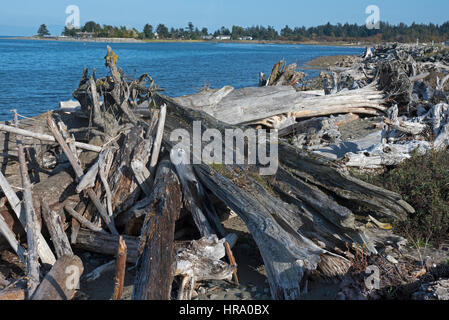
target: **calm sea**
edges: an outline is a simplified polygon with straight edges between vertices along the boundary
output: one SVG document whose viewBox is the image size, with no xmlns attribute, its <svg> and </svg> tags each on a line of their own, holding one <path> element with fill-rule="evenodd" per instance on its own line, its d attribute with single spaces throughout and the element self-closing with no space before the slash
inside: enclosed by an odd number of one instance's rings
<svg viewBox="0 0 449 320">
<path fill-rule="evenodd" d="M 165 88 L 168 96 L 177 96 L 195 93 L 205 85 L 215 89 L 228 84 L 237 88 L 257 85 L 259 71 L 269 74 L 274 63 L 284 58 L 288 63 L 296 62 L 300 66 L 306 62 L 317 57 L 327 55 L 360 54 L 364 49 L 345 47 L 265 44 L 203 43 L 154 43 L 142 44 L 111 44 L 113 49 L 119 57 L 118 64 L 129 76 L 140 75 L 148 72 L 160 87 Z M 21 115 L 33 116 L 51 109 L 57 108 L 59 101 L 71 99 L 73 90 L 77 87 L 82 74 L 83 68 L 87 67 L 91 70 L 96 67 L 98 76 L 108 74 L 103 59 L 106 54 L 106 43 L 96 43 L 13 40 L 2 38 L 0 42 L 0 120 L 12 119 L 10 109 L 17 109 Z M 317 71 L 306 70 L 308 76 L 315 76 Z"/>
</svg>

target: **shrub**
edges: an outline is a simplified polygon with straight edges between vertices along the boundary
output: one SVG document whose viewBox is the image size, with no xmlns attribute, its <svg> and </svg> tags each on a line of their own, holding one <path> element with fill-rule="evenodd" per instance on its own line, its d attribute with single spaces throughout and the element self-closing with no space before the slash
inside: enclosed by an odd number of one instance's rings
<svg viewBox="0 0 449 320">
<path fill-rule="evenodd" d="M 425 155 L 414 154 L 411 159 L 405 161 L 396 167 L 378 175 L 356 175 L 361 179 L 373 184 L 377 185 L 398 193 L 402 195 L 404 200 L 414 207 L 416 212 L 408 217 L 407 221 L 395 222 L 393 225 L 395 232 L 404 236 L 414 243 L 428 240 L 437 247 L 444 241 L 448 239 L 449 223 L 449 151 L 441 151 L 437 152 L 433 151 Z"/>
</svg>

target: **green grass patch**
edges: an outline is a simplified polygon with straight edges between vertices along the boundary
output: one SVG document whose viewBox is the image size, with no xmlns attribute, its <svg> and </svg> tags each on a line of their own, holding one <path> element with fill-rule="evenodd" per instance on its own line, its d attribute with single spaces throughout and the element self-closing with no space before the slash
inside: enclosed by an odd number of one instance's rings
<svg viewBox="0 0 449 320">
<path fill-rule="evenodd" d="M 353 172 L 356 177 L 367 182 L 401 194 L 404 200 L 414 207 L 416 212 L 410 215 L 406 221 L 396 222 L 393 225 L 395 232 L 408 238 L 411 242 L 420 244 L 425 242 L 437 246 L 449 238 L 448 234 L 449 230 L 449 150 L 437 152 L 431 152 L 425 155 L 420 155 L 416 154 L 396 167 L 378 175 L 372 174 L 361 174 Z"/>
</svg>

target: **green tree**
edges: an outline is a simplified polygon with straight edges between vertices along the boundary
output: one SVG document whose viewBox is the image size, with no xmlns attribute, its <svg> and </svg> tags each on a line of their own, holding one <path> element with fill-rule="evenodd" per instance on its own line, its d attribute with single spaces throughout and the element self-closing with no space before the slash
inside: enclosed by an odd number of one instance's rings
<svg viewBox="0 0 449 320">
<path fill-rule="evenodd" d="M 152 25 L 148 24 L 147 23 L 144 27 L 143 31 L 144 35 L 145 38 L 148 39 L 152 39 L 154 38 L 153 27 Z"/>
<path fill-rule="evenodd" d="M 90 21 L 86 23 L 82 29 L 83 32 L 88 32 L 97 34 L 101 32 L 102 29 L 101 26 L 93 21 Z"/>
<path fill-rule="evenodd" d="M 157 27 L 156 32 L 157 32 L 159 37 L 164 39 L 169 38 L 169 32 L 167 27 L 163 24 L 159 24 Z"/>
<path fill-rule="evenodd" d="M 50 33 L 47 28 L 45 24 L 42 24 L 39 28 L 37 33 L 39 37 L 49 36 L 50 34 Z"/>
</svg>

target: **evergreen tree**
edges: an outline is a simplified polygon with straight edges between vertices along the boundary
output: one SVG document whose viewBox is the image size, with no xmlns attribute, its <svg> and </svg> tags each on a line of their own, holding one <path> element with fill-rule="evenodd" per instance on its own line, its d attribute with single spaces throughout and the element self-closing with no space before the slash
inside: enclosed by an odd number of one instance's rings
<svg viewBox="0 0 449 320">
<path fill-rule="evenodd" d="M 39 37 L 49 36 L 50 34 L 50 33 L 47 28 L 45 24 L 42 24 L 39 28 L 37 33 Z"/>
</svg>

